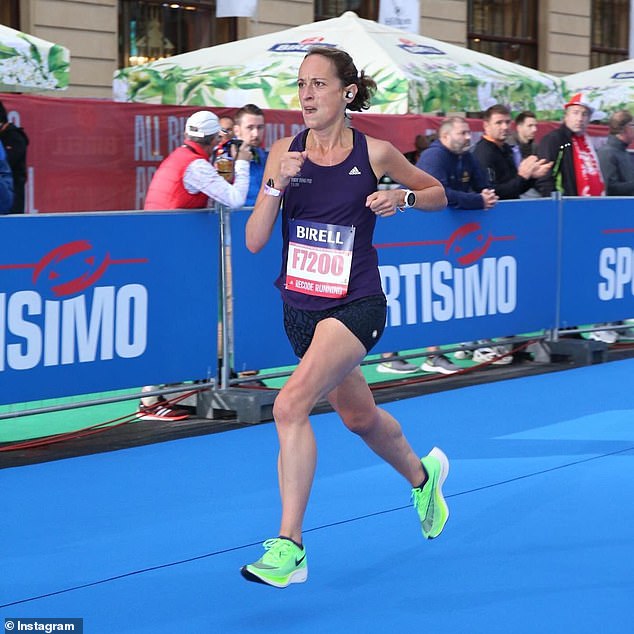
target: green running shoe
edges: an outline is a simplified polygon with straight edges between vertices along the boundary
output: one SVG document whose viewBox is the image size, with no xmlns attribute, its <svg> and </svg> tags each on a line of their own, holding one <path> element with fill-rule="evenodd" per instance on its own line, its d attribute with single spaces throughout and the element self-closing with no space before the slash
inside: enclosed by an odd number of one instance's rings
<svg viewBox="0 0 634 634">
<path fill-rule="evenodd" d="M 295 543 L 288 539 L 279 537 L 266 540 L 263 545 L 266 550 L 265 554 L 255 563 L 246 565 L 241 568 L 241 574 L 247 580 L 266 584 L 281 588 L 286 587 L 292 583 L 301 583 L 306 581 L 308 574 L 305 548 L 299 548 Z"/>
<path fill-rule="evenodd" d="M 445 454 L 435 446 L 430 453 L 420 459 L 428 475 L 428 479 L 423 488 L 412 488 L 412 500 L 420 519 L 423 536 L 427 539 L 432 539 L 438 537 L 442 531 L 449 517 L 449 510 L 442 493 L 442 486 L 445 481 L 449 471 L 449 462 Z"/>
</svg>

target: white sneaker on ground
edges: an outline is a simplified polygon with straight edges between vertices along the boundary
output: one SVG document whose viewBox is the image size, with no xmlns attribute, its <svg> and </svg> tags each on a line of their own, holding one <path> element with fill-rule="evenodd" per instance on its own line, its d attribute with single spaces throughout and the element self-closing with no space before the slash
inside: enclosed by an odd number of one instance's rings
<svg viewBox="0 0 634 634">
<path fill-rule="evenodd" d="M 613 344 L 617 342 L 619 338 L 619 334 L 613 330 L 605 330 L 601 331 L 594 331 L 589 333 L 588 337 L 592 340 L 603 342 L 609 344 Z"/>
<path fill-rule="evenodd" d="M 493 365 L 507 365 L 512 363 L 513 359 L 512 355 L 507 353 L 511 352 L 511 346 L 507 345 L 501 345 L 499 346 L 495 346 L 480 348 L 475 350 L 473 356 L 473 361 L 477 363 L 490 363 Z"/>
<path fill-rule="evenodd" d="M 444 374 L 446 375 L 453 374 L 463 369 L 451 361 L 444 355 L 429 355 L 421 366 L 421 369 L 427 372 Z"/>
</svg>

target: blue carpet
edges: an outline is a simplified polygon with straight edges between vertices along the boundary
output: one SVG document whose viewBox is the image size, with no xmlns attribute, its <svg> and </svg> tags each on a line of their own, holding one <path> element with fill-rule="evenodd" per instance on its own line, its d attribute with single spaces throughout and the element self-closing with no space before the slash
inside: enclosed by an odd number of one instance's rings
<svg viewBox="0 0 634 634">
<path fill-rule="evenodd" d="M 0 471 L 2 562 L 0 578 L 0 617 L 82 617 L 85 633 L 221 633 L 404 632 L 412 630 L 443 632 L 628 632 L 634 585 L 634 488 L 631 483 L 634 452 L 634 393 L 629 386 L 634 359 L 438 393 L 385 405 L 401 422 L 411 444 L 424 454 L 437 443 L 451 459 L 451 472 L 445 488 L 452 515 L 443 536 L 429 543 L 422 539 L 415 513 L 409 506 L 407 484 L 329 414 L 313 417 L 319 448 L 318 470 L 305 524 L 309 564 L 309 582 L 280 590 L 245 582 L 238 573 L 240 566 L 261 556 L 260 542 L 277 531 L 279 511 L 276 470 L 277 443 L 273 424 L 108 453 Z"/>
</svg>

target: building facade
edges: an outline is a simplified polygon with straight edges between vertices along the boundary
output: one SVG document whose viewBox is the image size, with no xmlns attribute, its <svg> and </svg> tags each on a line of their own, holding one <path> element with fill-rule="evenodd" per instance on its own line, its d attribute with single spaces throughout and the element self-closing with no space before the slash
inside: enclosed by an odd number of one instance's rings
<svg viewBox="0 0 634 634">
<path fill-rule="evenodd" d="M 365 18 L 378 19 L 379 0 L 259 0 L 255 16 L 216 18 L 216 0 L 1 0 L 0 23 L 68 47 L 71 53 L 70 88 L 62 94 L 69 97 L 111 98 L 113 72 L 118 68 L 204 47 L 254 36 L 340 15 L 350 9 Z M 420 34 L 470 48 L 557 75 L 569 74 L 628 58 L 631 0 L 420 0 Z"/>
</svg>

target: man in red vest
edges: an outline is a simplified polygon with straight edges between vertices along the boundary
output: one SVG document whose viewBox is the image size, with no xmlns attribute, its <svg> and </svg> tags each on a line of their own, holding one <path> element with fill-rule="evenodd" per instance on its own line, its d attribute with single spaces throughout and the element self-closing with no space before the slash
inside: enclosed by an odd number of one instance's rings
<svg viewBox="0 0 634 634">
<path fill-rule="evenodd" d="M 251 150 L 245 143 L 240 147 L 235 157 L 235 176 L 233 185 L 227 182 L 210 162 L 210 157 L 219 140 L 221 128 L 217 115 L 208 111 L 198 111 L 188 118 L 185 126 L 184 143 L 173 151 L 160 165 L 153 177 L 146 195 L 144 210 L 163 210 L 205 208 L 216 201 L 230 208 L 238 208 L 244 206 L 249 185 Z M 138 416 L 141 420 L 177 421 L 186 419 L 190 414 L 187 410 L 173 407 L 163 396 L 148 396 L 141 399 Z M 159 386 L 145 386 L 143 392 L 157 391 Z"/>
<path fill-rule="evenodd" d="M 204 208 L 215 201 L 232 208 L 237 208 L 244 205 L 249 182 L 249 173 L 250 147 L 244 143 L 237 152 L 235 163 L 235 177 L 233 185 L 229 184 L 217 171 L 209 159 L 218 141 L 221 128 L 218 118 L 214 113 L 207 111 L 199 111 L 190 116 L 185 125 L 184 143 L 170 154 L 161 164 L 154 175 L 147 191 L 144 210 L 163 210 L 187 208 Z"/>
</svg>

